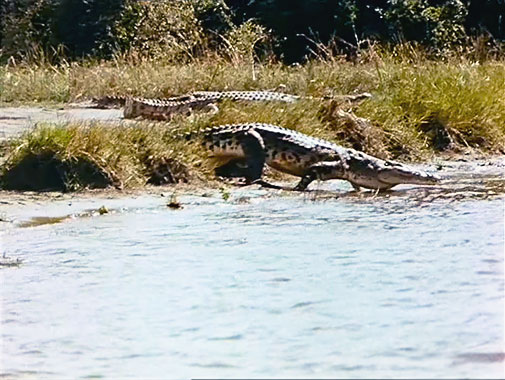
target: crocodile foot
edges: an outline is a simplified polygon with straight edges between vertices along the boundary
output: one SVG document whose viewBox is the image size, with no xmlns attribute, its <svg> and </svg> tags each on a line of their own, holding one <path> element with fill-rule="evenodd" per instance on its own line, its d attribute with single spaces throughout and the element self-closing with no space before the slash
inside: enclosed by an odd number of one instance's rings
<svg viewBox="0 0 505 380">
<path fill-rule="evenodd" d="M 250 185 L 257 184 L 262 186 L 262 187 L 274 189 L 287 190 L 291 190 L 284 187 L 272 184 L 263 180 L 259 179 L 260 180 L 256 180 L 250 183 Z"/>
</svg>

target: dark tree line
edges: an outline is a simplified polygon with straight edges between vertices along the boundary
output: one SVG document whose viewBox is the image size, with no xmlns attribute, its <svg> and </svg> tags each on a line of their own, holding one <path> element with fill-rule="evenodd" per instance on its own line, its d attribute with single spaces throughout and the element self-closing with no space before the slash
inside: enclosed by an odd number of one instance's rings
<svg viewBox="0 0 505 380">
<path fill-rule="evenodd" d="M 333 38 L 342 49 L 351 48 L 368 39 L 394 43 L 408 41 L 415 41 L 430 47 L 440 48 L 461 42 L 466 37 L 485 35 L 492 40 L 505 41 L 505 0 L 226 0 L 227 4 L 233 9 L 237 22 L 252 18 L 272 30 L 277 38 L 276 50 L 278 54 L 283 54 L 287 61 L 295 61 L 307 54 L 308 37 L 318 42 L 326 43 Z"/>
<path fill-rule="evenodd" d="M 195 13 L 206 32 L 212 37 L 225 32 L 229 28 L 251 19 L 272 32 L 274 52 L 288 62 L 299 61 L 308 55 L 316 43 L 326 44 L 331 41 L 335 47 L 345 52 L 362 46 L 369 40 L 390 43 L 414 41 L 434 49 L 445 49 L 465 42 L 469 37 L 483 35 L 494 43 L 505 41 L 505 0 L 170 0 L 174 2 L 181 1 L 194 3 Z M 47 50 L 62 45 L 68 57 L 75 58 L 89 55 L 103 57 L 111 54 L 119 47 L 115 42 L 114 27 L 125 15 L 125 8 L 129 6 L 131 18 L 131 4 L 137 0 L 3 0 L 0 6 L 0 37 L 3 56 L 21 55 L 35 45 Z M 135 36 L 136 30 L 127 31 L 126 35 Z"/>
<path fill-rule="evenodd" d="M 45 50 L 56 49 L 60 46 L 64 46 L 69 57 L 78 57 L 97 53 L 100 48 L 99 44 L 111 37 L 111 26 L 120 15 L 125 0 L 5 0 L 0 7 L 1 45 L 4 54 L 13 55 L 25 53 L 33 46 L 39 46 Z"/>
</svg>

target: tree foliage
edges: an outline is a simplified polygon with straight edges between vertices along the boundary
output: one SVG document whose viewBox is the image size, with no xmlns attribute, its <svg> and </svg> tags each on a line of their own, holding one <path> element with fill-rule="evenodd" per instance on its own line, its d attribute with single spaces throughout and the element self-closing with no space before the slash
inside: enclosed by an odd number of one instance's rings
<svg viewBox="0 0 505 380">
<path fill-rule="evenodd" d="M 357 48 L 362 42 L 370 39 L 389 43 L 415 41 L 433 49 L 446 49 L 463 42 L 467 37 L 484 33 L 494 40 L 505 41 L 505 0 L 230 0 L 226 2 L 232 7 L 239 21 L 251 18 L 271 29 L 277 38 L 276 51 L 288 61 L 298 61 L 310 52 L 308 39 L 325 44 L 332 40 L 343 50 Z"/>
<path fill-rule="evenodd" d="M 301 61 L 320 44 L 333 44 L 334 48 L 346 53 L 355 51 L 372 41 L 391 43 L 413 41 L 434 50 L 443 51 L 468 42 L 469 37 L 483 35 L 494 44 L 505 41 L 505 0 L 161 0 L 153 1 L 125 0 L 4 0 L 0 9 L 1 56 L 25 57 L 37 49 L 47 52 L 64 50 L 68 59 L 89 56 L 107 57 L 117 53 L 136 51 L 148 56 L 158 56 L 163 53 L 176 57 L 191 57 L 207 49 L 221 49 L 227 36 L 242 36 L 252 39 L 269 32 L 274 52 L 288 62 Z M 249 42 L 238 41 L 236 47 Z M 250 31 L 254 31 L 259 35 L 251 36 Z"/>
</svg>

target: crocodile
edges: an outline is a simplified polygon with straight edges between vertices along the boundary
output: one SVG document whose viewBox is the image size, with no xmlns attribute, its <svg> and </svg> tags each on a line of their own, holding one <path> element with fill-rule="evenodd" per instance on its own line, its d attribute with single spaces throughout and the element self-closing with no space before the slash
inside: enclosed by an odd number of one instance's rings
<svg viewBox="0 0 505 380">
<path fill-rule="evenodd" d="M 289 103 L 293 103 L 298 101 L 304 97 L 275 91 L 197 91 L 190 94 L 197 99 L 207 99 L 211 98 L 217 101 L 228 99 L 234 101 L 264 102 L 273 101 Z"/>
<path fill-rule="evenodd" d="M 208 111 L 217 112 L 218 108 L 215 104 L 215 100 L 211 98 L 191 98 L 183 100 L 167 100 L 155 99 L 133 98 L 127 98 L 124 106 L 124 110 L 123 114 L 125 119 L 134 119 L 139 117 L 147 119 L 166 121 L 171 120 L 174 114 L 190 114 L 194 111 Z"/>
<path fill-rule="evenodd" d="M 124 106 L 124 118 L 135 118 L 139 117 L 147 119 L 162 120 L 170 120 L 174 114 L 189 114 L 195 111 L 208 111 L 217 112 L 218 109 L 216 104 L 225 100 L 249 102 L 279 102 L 292 103 L 299 100 L 300 96 L 271 91 L 199 91 L 183 96 L 174 98 L 162 99 L 152 99 L 132 97 L 133 98 L 126 98 Z"/>
<path fill-rule="evenodd" d="M 92 98 L 91 102 L 93 108 L 107 109 L 114 108 L 121 108 L 125 106 L 127 100 L 131 96 L 119 95 L 107 95 L 107 96 Z M 168 102 L 186 101 L 194 98 L 189 94 L 180 96 L 167 98 L 157 98 L 147 99 L 153 102 L 162 105 Z M 142 97 L 137 99 L 143 99 Z"/>
<path fill-rule="evenodd" d="M 294 95 L 276 91 L 198 91 L 190 93 L 190 95 L 197 99 L 208 98 L 212 98 L 218 101 L 229 99 L 235 101 L 263 102 L 266 101 L 275 101 L 289 103 L 293 103 L 303 99 L 320 100 L 335 100 L 353 102 L 357 102 L 371 98 L 371 94 L 367 92 L 353 95 L 335 95 L 319 97 Z"/>
<path fill-rule="evenodd" d="M 303 99 L 326 99 L 324 98 L 314 98 L 309 96 L 305 97 L 274 91 L 197 91 L 192 93 L 180 96 L 168 98 L 154 99 L 136 97 L 116 96 L 107 96 L 93 100 L 96 108 L 118 108 L 125 107 L 124 118 L 134 118 L 141 117 L 149 119 L 162 120 L 170 120 L 174 114 L 187 113 L 197 110 L 218 111 L 216 103 L 225 100 L 251 102 L 276 102 L 293 103 Z M 328 97 L 328 99 L 336 99 L 353 102 L 362 100 L 372 97 L 369 93 L 352 95 L 344 95 Z"/>
<path fill-rule="evenodd" d="M 210 100 L 217 102 L 227 99 L 234 101 L 277 101 L 290 103 L 295 102 L 301 98 L 300 96 L 287 94 L 274 91 L 197 91 L 188 94 L 166 98 L 152 98 L 132 97 L 137 101 L 143 101 L 148 102 L 152 105 L 167 106 L 174 102 L 182 102 L 200 100 Z M 132 96 L 118 95 L 109 95 L 101 97 L 92 98 L 93 108 L 121 108 L 125 106 L 126 102 Z"/>
<path fill-rule="evenodd" d="M 293 190 L 303 191 L 315 180 L 341 179 L 349 181 L 357 192 L 362 188 L 373 189 L 378 191 L 390 189 L 399 184 L 413 184 L 428 185 L 437 183 L 440 179 L 432 174 L 394 161 L 381 159 L 350 148 L 346 148 L 322 139 L 315 138 L 293 130 L 270 124 L 256 123 L 246 123 L 217 126 L 185 134 L 184 138 L 191 141 L 194 137 L 201 136 L 205 147 L 215 157 L 225 162 L 215 170 L 216 175 L 226 177 L 245 177 L 246 184 L 258 183 L 271 187 L 277 187 L 262 180 L 263 167 L 266 165 L 285 173 L 302 178 Z"/>
</svg>

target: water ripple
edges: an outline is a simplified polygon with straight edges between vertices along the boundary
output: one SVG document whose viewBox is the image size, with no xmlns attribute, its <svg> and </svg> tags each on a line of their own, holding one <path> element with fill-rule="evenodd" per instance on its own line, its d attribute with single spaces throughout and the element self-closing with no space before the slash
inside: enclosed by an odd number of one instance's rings
<svg viewBox="0 0 505 380">
<path fill-rule="evenodd" d="M 505 352 L 498 352 L 496 353 L 466 353 L 460 354 L 456 356 L 457 362 L 456 360 L 455 364 L 471 363 L 488 363 L 505 362 Z"/>
</svg>

